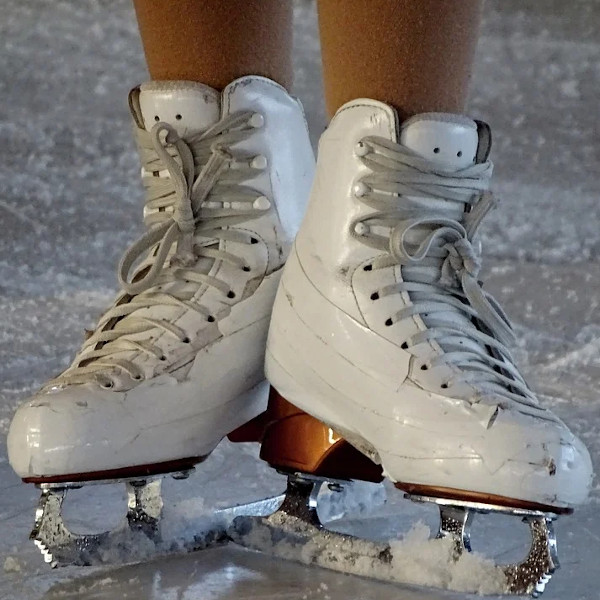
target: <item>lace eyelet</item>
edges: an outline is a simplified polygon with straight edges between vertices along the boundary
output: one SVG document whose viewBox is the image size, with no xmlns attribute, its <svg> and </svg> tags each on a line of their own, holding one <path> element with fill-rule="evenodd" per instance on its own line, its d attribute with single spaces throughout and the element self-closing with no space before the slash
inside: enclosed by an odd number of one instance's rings
<svg viewBox="0 0 600 600">
<path fill-rule="evenodd" d="M 208 323 L 209 322 L 213 322 L 215 321 L 215 317 L 211 315 L 210 314 L 207 318 Z"/>
<path fill-rule="evenodd" d="M 180 120 L 182 119 L 182 115 L 180 114 L 176 114 L 175 117 L 176 120 Z"/>
<path fill-rule="evenodd" d="M 363 197 L 369 192 L 369 188 L 366 184 L 362 182 L 357 182 L 353 187 L 353 192 L 355 196 L 359 198 Z"/>
<path fill-rule="evenodd" d="M 136 381 L 140 381 L 144 378 L 143 377 L 141 374 L 137 374 L 137 375 L 132 376 L 132 379 Z"/>
<path fill-rule="evenodd" d="M 448 383 L 442 383 L 440 386 L 441 389 L 448 389 L 449 386 Z"/>
<path fill-rule="evenodd" d="M 250 272 L 251 270 L 252 269 L 248 266 L 243 266 L 242 269 L 242 271 L 246 272 Z"/>
<path fill-rule="evenodd" d="M 190 338 L 186 336 L 186 337 L 181 340 L 182 343 L 186 344 L 190 344 L 191 342 Z"/>
<path fill-rule="evenodd" d="M 236 295 L 234 291 L 230 290 L 227 294 L 227 297 L 232 299 L 236 297 Z"/>
<path fill-rule="evenodd" d="M 357 235 L 362 236 L 366 235 L 370 231 L 369 227 L 365 224 L 361 222 L 357 222 L 354 227 L 354 231 Z"/>
<path fill-rule="evenodd" d="M 366 265 L 363 268 L 364 271 L 372 271 L 372 265 L 370 264 Z"/>
<path fill-rule="evenodd" d="M 101 386 L 104 389 L 110 389 L 114 388 L 114 383 L 113 381 L 109 381 L 109 382 L 102 383 Z"/>
<path fill-rule="evenodd" d="M 253 236 L 250 241 L 251 241 L 251 244 L 256 244 L 258 243 L 258 239 L 254 238 Z"/>
<path fill-rule="evenodd" d="M 369 151 L 367 145 L 362 141 L 360 141 L 356 143 L 355 148 L 355 152 L 356 156 L 361 157 L 363 157 L 367 155 Z"/>
<path fill-rule="evenodd" d="M 388 327 L 393 325 L 393 322 L 391 318 L 389 318 L 385 321 L 385 325 L 388 326 Z"/>
<path fill-rule="evenodd" d="M 259 170 L 261 171 L 266 169 L 268 165 L 268 163 L 267 158 L 263 155 L 256 155 L 251 161 L 251 167 L 254 169 Z"/>
<path fill-rule="evenodd" d="M 264 116 L 258 112 L 253 114 L 250 118 L 249 123 L 250 126 L 257 129 L 263 127 L 265 122 Z"/>
<path fill-rule="evenodd" d="M 420 368 L 423 371 L 427 371 L 429 368 L 429 366 L 425 364 L 422 364 Z"/>
<path fill-rule="evenodd" d="M 159 357 L 159 361 L 164 362 L 168 361 L 167 360 L 167 357 L 164 355 L 163 355 Z"/>
<path fill-rule="evenodd" d="M 408 348 L 409 347 L 407 342 L 402 342 L 401 347 L 403 350 L 407 350 Z"/>
<path fill-rule="evenodd" d="M 371 294 L 370 299 L 374 301 L 379 299 L 379 297 L 380 297 L 378 292 L 375 292 Z"/>
<path fill-rule="evenodd" d="M 261 210 L 267 210 L 271 207 L 271 203 L 269 199 L 265 196 L 260 196 L 254 200 L 253 205 L 252 205 L 254 209 Z"/>
</svg>

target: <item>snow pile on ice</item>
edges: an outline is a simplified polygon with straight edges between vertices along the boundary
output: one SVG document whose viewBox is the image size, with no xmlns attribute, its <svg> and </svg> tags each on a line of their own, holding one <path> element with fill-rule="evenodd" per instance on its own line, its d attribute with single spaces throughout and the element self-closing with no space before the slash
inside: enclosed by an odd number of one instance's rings
<svg viewBox="0 0 600 600">
<path fill-rule="evenodd" d="M 18 560 L 11 556 L 8 556 L 4 562 L 3 568 L 4 572 L 9 573 L 18 573 L 22 571 L 21 565 Z"/>
<path fill-rule="evenodd" d="M 391 541 L 392 564 L 384 569 L 383 576 L 387 570 L 391 570 L 391 579 L 408 583 L 442 588 L 455 591 L 485 594 L 500 594 L 504 592 L 504 574 L 493 562 L 476 553 L 463 553 L 457 561 L 454 557 L 454 546 L 451 539 L 432 539 L 429 527 L 422 523 L 416 523 L 403 539 Z"/>
<path fill-rule="evenodd" d="M 320 529 L 285 513 L 277 513 L 266 519 L 242 517 L 235 520 L 230 535 L 234 540 L 244 546 L 307 565 L 315 565 L 346 573 L 389 581 L 418 585 L 432 586 L 455 591 L 484 594 L 505 593 L 505 578 L 500 568 L 477 554 L 464 554 L 456 561 L 453 543 L 450 539 L 431 539 L 429 527 L 419 523 L 401 540 L 395 540 L 389 543 L 378 543 Z"/>
</svg>

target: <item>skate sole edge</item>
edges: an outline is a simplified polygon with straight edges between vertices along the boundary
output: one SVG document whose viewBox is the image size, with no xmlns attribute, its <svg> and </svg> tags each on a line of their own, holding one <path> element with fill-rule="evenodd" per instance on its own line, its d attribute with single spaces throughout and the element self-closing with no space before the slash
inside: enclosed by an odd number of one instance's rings
<svg viewBox="0 0 600 600">
<path fill-rule="evenodd" d="M 141 478 L 163 475 L 179 472 L 192 470 L 194 466 L 203 462 L 208 458 L 208 455 L 171 460 L 157 463 L 124 467 L 100 471 L 46 476 L 35 476 L 22 478 L 23 483 L 31 483 L 39 485 L 45 484 L 64 483 L 85 483 L 93 481 L 114 480 Z"/>
<path fill-rule="evenodd" d="M 563 507 L 555 506 L 514 498 L 489 493 L 422 484 L 413 484 L 405 482 L 394 482 L 394 486 L 398 489 L 412 496 L 426 496 L 449 500 L 455 500 L 458 502 L 471 502 L 484 504 L 494 506 L 552 513 L 559 515 L 568 515 L 573 513 L 574 509 L 570 507 Z"/>
</svg>

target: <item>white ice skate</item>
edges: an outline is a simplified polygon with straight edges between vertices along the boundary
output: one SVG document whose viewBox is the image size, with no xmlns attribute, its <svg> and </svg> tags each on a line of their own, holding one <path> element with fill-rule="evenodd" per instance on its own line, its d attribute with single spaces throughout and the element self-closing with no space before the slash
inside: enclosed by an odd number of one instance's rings
<svg viewBox="0 0 600 600">
<path fill-rule="evenodd" d="M 24 481 L 35 483 L 43 489 L 33 537 L 51 564 L 101 562 L 126 536 L 137 535 L 160 542 L 160 477 L 170 473 L 181 478 L 209 455 L 222 438 L 265 410 L 264 353 L 270 314 L 280 276 L 313 179 L 314 158 L 301 105 L 279 85 L 261 77 L 245 77 L 231 83 L 221 94 L 204 85 L 188 82 L 151 82 L 131 91 L 130 104 L 143 165 L 142 176 L 147 196 L 143 215 L 148 231 L 126 251 L 118 268 L 122 291 L 81 348 L 71 366 L 17 410 L 7 440 L 11 466 Z M 81 536 L 70 533 L 60 518 L 61 504 L 67 489 L 93 483 L 126 481 L 129 495 L 129 513 L 123 527 L 112 533 Z"/>
<path fill-rule="evenodd" d="M 469 526 L 474 512 L 519 515 L 530 525 L 533 540 L 530 553 L 522 563 L 494 567 L 502 593 L 540 593 L 558 563 L 551 521 L 586 500 L 592 472 L 588 451 L 553 414 L 541 407 L 519 373 L 508 349 L 513 333 L 504 313 L 479 283 L 480 251 L 476 238 L 477 228 L 495 201 L 488 188 L 493 165 L 488 160 L 491 138 L 488 126 L 461 116 L 432 113 L 415 116 L 400 126 L 394 109 L 373 100 L 356 100 L 341 108 L 320 140 L 316 177 L 308 209 L 286 266 L 276 298 L 267 345 L 266 371 L 273 388 L 269 424 L 263 435 L 263 457 L 274 465 L 291 472 L 288 496 L 281 510 L 267 519 L 237 519 L 232 537 L 246 546 L 265 549 L 257 540 L 272 540 L 270 551 L 308 563 L 366 575 L 372 567 L 384 578 L 400 580 L 392 546 L 359 544 L 356 539 L 323 531 L 314 510 L 314 491 L 323 480 L 376 479 L 383 474 L 414 501 L 438 503 L 441 513 L 439 536 L 455 540 L 457 558 L 469 545 Z"/>
</svg>

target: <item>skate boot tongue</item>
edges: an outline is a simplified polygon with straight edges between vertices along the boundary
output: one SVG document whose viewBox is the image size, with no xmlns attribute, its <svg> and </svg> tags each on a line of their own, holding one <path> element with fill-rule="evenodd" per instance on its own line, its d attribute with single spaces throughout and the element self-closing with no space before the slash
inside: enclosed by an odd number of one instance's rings
<svg viewBox="0 0 600 600">
<path fill-rule="evenodd" d="M 452 174 L 487 160 L 491 146 L 491 137 L 488 126 L 483 123 L 478 123 L 464 116 L 445 113 L 423 113 L 412 117 L 401 125 L 399 138 L 401 144 L 432 164 L 433 169 L 448 174 Z M 462 223 L 464 222 L 465 212 L 472 208 L 465 203 L 455 202 L 432 196 L 423 198 L 412 197 L 411 201 L 422 206 L 424 213 L 431 212 L 431 217 L 450 218 Z M 428 226 L 414 228 L 408 233 L 407 242 L 419 244 L 432 229 Z"/>
<path fill-rule="evenodd" d="M 449 174 L 471 167 L 475 164 L 486 160 L 491 146 L 491 140 L 488 127 L 482 124 L 478 127 L 476 122 L 464 116 L 444 113 L 426 113 L 413 116 L 400 126 L 400 143 L 432 164 L 429 168 Z M 465 212 L 472 208 L 465 202 L 457 202 L 425 194 L 423 197 L 410 196 L 411 203 L 420 206 L 424 216 L 434 218 L 448 218 L 464 224 Z M 404 237 L 407 243 L 417 246 L 439 225 L 424 224 L 410 229 Z M 485 132 L 480 141 L 479 129 Z"/>
<path fill-rule="evenodd" d="M 140 127 L 150 131 L 156 122 L 165 122 L 172 126 L 182 138 L 204 131 L 220 119 L 220 93 L 210 87 L 200 83 L 183 81 L 150 81 L 140 86 L 139 90 L 135 90 L 131 98 L 131 106 L 134 117 Z"/>
<path fill-rule="evenodd" d="M 400 143 L 425 158 L 438 164 L 440 168 L 449 171 L 457 171 L 478 162 L 483 162 L 488 156 L 491 144 L 489 135 L 482 135 L 480 140 L 477 123 L 465 116 L 442 113 L 424 113 L 410 118 L 402 124 L 400 132 Z M 487 126 L 482 129 L 487 133 Z"/>
</svg>

